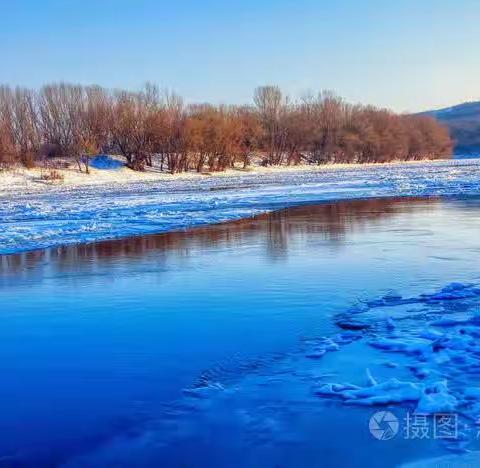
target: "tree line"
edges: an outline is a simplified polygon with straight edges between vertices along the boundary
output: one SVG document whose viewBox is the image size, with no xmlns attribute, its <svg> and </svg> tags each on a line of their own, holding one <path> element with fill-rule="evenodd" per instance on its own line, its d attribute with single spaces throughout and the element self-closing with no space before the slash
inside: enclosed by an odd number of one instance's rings
<svg viewBox="0 0 480 468">
<path fill-rule="evenodd" d="M 92 156 L 100 153 L 121 155 L 130 169 L 143 170 L 154 163 L 164 170 L 173 173 L 188 171 L 221 171 L 240 164 L 247 168 L 254 159 L 263 165 L 390 162 L 397 160 L 439 159 L 452 156 L 452 142 L 447 128 L 431 117 L 416 115 L 402 115 L 370 106 L 349 104 L 331 92 L 308 95 L 296 100 L 289 100 L 277 86 L 261 86 L 254 91 L 253 104 L 244 106 L 200 104 L 185 104 L 181 97 L 171 92 L 161 91 L 154 85 L 147 83 L 141 91 L 108 90 L 97 86 L 84 86 L 61 83 L 44 86 L 39 90 L 0 86 L 0 163 L 4 165 L 22 164 L 30 168 L 40 161 L 61 157 L 76 160 L 79 170 L 89 172 L 89 161 Z"/>
</svg>

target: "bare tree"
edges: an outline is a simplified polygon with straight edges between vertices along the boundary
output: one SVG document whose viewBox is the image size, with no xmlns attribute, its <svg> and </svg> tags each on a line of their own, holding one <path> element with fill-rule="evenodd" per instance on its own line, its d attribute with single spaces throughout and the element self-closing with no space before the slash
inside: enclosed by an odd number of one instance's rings
<svg viewBox="0 0 480 468">
<path fill-rule="evenodd" d="M 25 166 L 31 167 L 34 163 L 34 158 L 39 149 L 41 140 L 38 126 L 39 122 L 37 113 L 36 96 L 33 91 L 23 88 L 16 88 L 13 90 L 8 87 L 0 87 L 0 100 L 4 117 L 8 123 L 13 139 L 14 149 L 20 160 Z"/>
<path fill-rule="evenodd" d="M 192 170 L 222 171 L 240 164 L 247 168 L 253 155 L 263 158 L 263 163 L 270 165 L 309 163 L 315 164 L 356 162 L 360 163 L 415 159 L 432 159 L 451 156 L 452 142 L 448 130 L 434 119 L 422 116 L 400 115 L 370 106 L 350 105 L 330 91 L 307 96 L 295 102 L 288 101 L 277 86 L 265 86 L 255 89 L 253 106 L 238 106 L 201 104 L 185 106 L 180 96 L 148 83 L 139 92 L 111 91 L 95 86 L 84 86 L 61 83 L 44 86 L 39 92 L 21 88 L 0 87 L 0 158 L 3 163 L 33 165 L 37 154 L 59 155 L 77 162 L 79 170 L 89 173 L 90 157 L 101 152 L 123 155 L 130 169 L 142 170 L 158 161 L 160 169 L 175 173 Z"/>
<path fill-rule="evenodd" d="M 111 105 L 111 101 L 109 95 L 104 89 L 94 86 L 86 87 L 83 98 L 81 113 L 81 122 L 77 129 L 79 133 L 76 137 L 81 151 L 80 155 L 81 161 L 85 166 L 85 170 L 88 175 L 89 172 L 90 157 L 97 154 L 108 144 L 110 134 L 110 122 L 112 118 Z"/>
<path fill-rule="evenodd" d="M 274 86 L 263 86 L 256 88 L 254 95 L 254 102 L 257 108 L 265 130 L 267 154 L 266 164 L 280 164 L 284 150 L 285 136 L 285 132 L 281 125 L 281 120 L 285 105 L 280 87 Z"/>
</svg>

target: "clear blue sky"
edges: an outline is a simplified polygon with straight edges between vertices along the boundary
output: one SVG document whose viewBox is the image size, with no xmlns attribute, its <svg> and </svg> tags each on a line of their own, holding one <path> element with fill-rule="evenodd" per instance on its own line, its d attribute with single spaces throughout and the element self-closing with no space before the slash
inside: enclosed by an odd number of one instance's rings
<svg viewBox="0 0 480 468">
<path fill-rule="evenodd" d="M 261 84 L 277 84 L 292 96 L 311 90 L 332 89 L 352 102 L 369 103 L 402 111 L 414 111 L 445 106 L 467 100 L 480 99 L 480 0 L 209 0 L 197 1 L 175 0 L 0 0 L 0 83 L 36 87 L 48 82 L 63 81 L 135 89 L 148 80 L 181 93 L 188 101 L 201 101 L 241 103 L 250 102 L 253 88 Z"/>
</svg>

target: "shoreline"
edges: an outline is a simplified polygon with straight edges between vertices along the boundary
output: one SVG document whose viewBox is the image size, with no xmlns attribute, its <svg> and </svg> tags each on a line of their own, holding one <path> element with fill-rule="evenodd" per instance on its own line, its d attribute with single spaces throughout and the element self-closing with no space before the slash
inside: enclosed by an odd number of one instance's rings
<svg viewBox="0 0 480 468">
<path fill-rule="evenodd" d="M 299 209 L 324 205 L 360 203 L 364 202 L 379 201 L 391 202 L 398 201 L 426 201 L 437 198 L 428 196 L 420 197 L 413 195 L 401 196 L 391 195 L 393 196 L 375 197 L 370 198 L 366 197 L 332 200 L 322 200 L 303 204 L 286 206 L 270 211 L 265 211 L 249 216 L 216 222 L 201 224 L 196 224 L 171 230 L 147 232 L 136 234 L 107 237 L 96 240 L 74 243 L 56 244 L 48 246 L 44 246 L 30 249 L 4 253 L 0 252 L 0 258 L 5 257 L 20 256 L 36 252 L 51 251 L 55 249 L 71 249 L 95 247 L 118 245 L 125 243 L 138 241 L 142 239 L 146 241 L 154 240 L 160 236 L 176 236 L 200 232 L 207 230 L 234 224 L 239 224 L 245 222 L 250 222 L 261 217 L 268 217 L 271 213 L 294 209 Z"/>
<path fill-rule="evenodd" d="M 472 194 L 478 196 L 480 192 L 480 160 L 472 160 L 452 160 L 426 163 L 418 162 L 355 166 L 347 165 L 283 168 L 258 168 L 249 172 L 234 171 L 208 176 L 185 174 L 173 177 L 165 174 L 157 174 L 145 181 L 145 173 L 138 174 L 142 179 L 121 179 L 121 183 L 100 181 L 93 175 L 88 177 L 98 182 L 94 184 L 41 184 L 25 181 L 23 174 L 17 175 L 17 183 L 0 184 L 0 255 L 40 249 L 59 245 L 88 243 L 103 240 L 182 230 L 198 226 L 237 220 L 296 205 L 357 199 L 396 197 L 435 197 Z M 12 175 L 3 173 L 4 179 Z"/>
<path fill-rule="evenodd" d="M 285 175 L 299 173 L 315 173 L 341 170 L 363 170 L 371 168 L 385 168 L 411 165 L 455 163 L 466 160 L 460 159 L 439 159 L 433 160 L 398 161 L 384 163 L 345 163 L 317 165 L 277 166 L 266 167 L 254 165 L 246 169 L 241 168 L 229 169 L 223 172 L 207 173 L 188 172 L 175 174 L 171 174 L 153 167 L 143 172 L 134 171 L 125 167 L 118 169 L 99 169 L 91 168 L 91 174 L 80 173 L 77 168 L 59 169 L 53 169 L 62 176 L 62 180 L 44 180 L 40 177 L 51 169 L 46 168 L 35 168 L 29 169 L 22 167 L 0 170 L 0 195 L 4 195 L 46 192 L 57 188 L 74 189 L 96 186 L 101 187 L 112 185 L 118 187 L 139 183 L 167 182 L 185 180 L 215 179 L 272 174 Z"/>
</svg>

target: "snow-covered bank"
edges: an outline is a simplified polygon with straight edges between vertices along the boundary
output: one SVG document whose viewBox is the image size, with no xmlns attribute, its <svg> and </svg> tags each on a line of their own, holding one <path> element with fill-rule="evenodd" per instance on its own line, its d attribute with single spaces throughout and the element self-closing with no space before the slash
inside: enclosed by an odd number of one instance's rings
<svg viewBox="0 0 480 468">
<path fill-rule="evenodd" d="M 48 180 L 49 169 L 37 168 L 28 169 L 21 167 L 0 171 L 0 194 L 15 193 L 45 192 L 60 187 L 66 189 L 77 189 L 90 186 L 123 186 L 137 183 L 160 182 L 171 182 L 179 179 L 197 180 L 205 178 L 229 178 L 242 177 L 246 175 L 268 175 L 275 174 L 280 176 L 294 173 L 314 173 L 343 170 L 363 170 L 371 168 L 390 167 L 401 165 L 444 164 L 452 161 L 416 161 L 369 164 L 334 164 L 318 166 L 313 165 L 279 166 L 264 167 L 257 165 L 245 169 L 237 168 L 221 172 L 207 173 L 185 172 L 172 175 L 155 165 L 151 168 L 147 167 L 144 172 L 129 170 L 122 161 L 116 158 L 100 156 L 91 161 L 90 174 L 79 172 L 76 167 L 65 169 L 54 169 L 59 176 L 58 180 Z"/>
<path fill-rule="evenodd" d="M 141 234 L 161 232 L 238 219 L 288 206 L 326 201 L 378 197 L 480 195 L 480 159 L 423 163 L 321 168 L 317 170 L 298 168 L 287 170 L 261 170 L 257 173 L 227 173 L 220 176 L 210 177 L 189 174 L 173 178 L 164 174 L 154 175 L 162 179 L 147 179 L 154 176 L 149 173 L 141 175 L 145 180 L 134 180 L 123 183 L 107 181 L 107 177 L 123 177 L 121 169 L 114 171 L 100 171 L 106 179 L 101 183 L 87 185 L 81 184 L 42 185 L 37 182 L 3 182 L 3 188 L 0 192 L 0 254 L 10 253 L 64 244 L 95 241 Z M 4 173 L 2 177 L 12 177 L 11 173 Z M 41 185 L 42 189 L 31 189 Z"/>
</svg>

